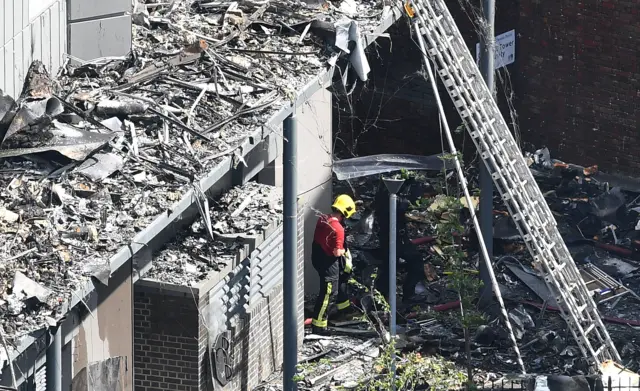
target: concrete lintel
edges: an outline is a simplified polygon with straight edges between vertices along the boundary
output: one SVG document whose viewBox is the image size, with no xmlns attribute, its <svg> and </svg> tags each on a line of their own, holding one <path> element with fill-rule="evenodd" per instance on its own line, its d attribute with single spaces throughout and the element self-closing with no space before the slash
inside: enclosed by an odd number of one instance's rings
<svg viewBox="0 0 640 391">
<path fill-rule="evenodd" d="M 186 297 L 184 296 L 198 298 L 200 291 L 198 286 L 192 287 L 169 283 L 149 278 L 138 279 L 136 283 L 136 288 L 143 288 L 143 291 L 153 293 L 157 292 L 168 295 L 173 296 Z"/>
</svg>

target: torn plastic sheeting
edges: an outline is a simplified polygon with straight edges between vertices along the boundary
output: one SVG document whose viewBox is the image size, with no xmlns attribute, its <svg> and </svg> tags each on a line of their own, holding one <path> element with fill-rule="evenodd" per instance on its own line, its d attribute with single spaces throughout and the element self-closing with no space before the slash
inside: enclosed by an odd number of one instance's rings
<svg viewBox="0 0 640 391">
<path fill-rule="evenodd" d="M 413 170 L 426 170 L 439 171 L 446 167 L 445 162 L 441 155 L 422 156 L 414 155 L 403 155 L 381 154 L 342 160 L 334 162 L 333 167 L 333 171 L 339 180 L 346 180 L 350 179 L 402 170 L 402 169 Z"/>
<path fill-rule="evenodd" d="M 346 18 L 335 23 L 336 33 L 336 37 L 335 46 L 344 52 L 350 54 L 350 62 L 361 80 L 364 81 L 368 80 L 368 74 L 370 71 L 370 67 L 367 61 L 359 31 L 359 27 L 356 21 Z M 349 42 L 351 41 L 355 42 L 355 47 L 353 51 L 349 50 Z"/>
<path fill-rule="evenodd" d="M 0 151 L 0 158 L 3 158 L 50 151 L 56 151 L 69 158 L 75 160 L 84 160 L 89 154 L 105 145 L 115 137 L 116 133 L 105 134 L 87 131 L 54 121 L 47 129 L 37 133 L 23 132 L 13 135 L 9 148 Z M 21 146 L 17 148 L 12 148 L 13 144 Z"/>
</svg>

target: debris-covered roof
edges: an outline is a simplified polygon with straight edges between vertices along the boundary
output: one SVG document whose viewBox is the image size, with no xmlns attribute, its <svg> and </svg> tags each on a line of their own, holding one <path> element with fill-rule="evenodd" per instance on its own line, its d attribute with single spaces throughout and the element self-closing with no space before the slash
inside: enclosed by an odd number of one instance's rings
<svg viewBox="0 0 640 391">
<path fill-rule="evenodd" d="M 0 187 L 0 317 L 7 339 L 13 344 L 21 335 L 55 322 L 60 305 L 92 275 L 105 283 L 110 275 L 109 259 L 161 214 L 166 213 L 191 187 L 194 179 L 200 178 L 225 157 L 234 156 L 236 164 L 243 164 L 242 143 L 272 115 L 295 97 L 296 91 L 336 59 L 345 49 L 358 76 L 366 77 L 366 64 L 362 64 L 357 36 L 351 35 L 358 27 L 361 35 L 371 33 L 378 25 L 383 11 L 379 3 L 343 1 L 338 9 L 329 3 L 316 7 L 293 1 L 247 2 L 209 2 L 188 1 L 155 4 L 138 2 L 133 14 L 133 51 L 126 58 L 107 58 L 81 64 L 74 60 L 53 80 L 38 60 L 31 65 L 20 98 L 0 94 Z"/>
<path fill-rule="evenodd" d="M 171 284 L 193 286 L 206 279 L 210 272 L 218 271 L 231 264 L 244 245 L 243 238 L 258 235 L 269 227 L 278 225 L 282 219 L 282 193 L 280 188 L 252 182 L 232 188 L 213 203 L 208 213 L 192 224 L 189 230 L 179 234 L 175 241 L 171 242 L 155 256 L 153 266 L 145 277 Z"/>
</svg>

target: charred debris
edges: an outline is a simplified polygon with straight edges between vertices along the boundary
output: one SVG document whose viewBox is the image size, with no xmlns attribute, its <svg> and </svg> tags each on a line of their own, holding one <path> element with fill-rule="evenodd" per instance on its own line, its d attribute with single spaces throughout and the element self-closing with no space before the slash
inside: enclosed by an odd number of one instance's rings
<svg viewBox="0 0 640 391">
<path fill-rule="evenodd" d="M 30 66 L 20 97 L 11 97 L 0 92 L 0 259 L 0 327 L 11 351 L 25 334 L 56 324 L 62 303 L 91 276 L 106 284 L 111 271 L 108 260 L 159 215 L 168 211 L 194 183 L 224 158 L 232 156 L 236 165 L 244 164 L 241 144 L 325 67 L 353 63 L 357 73 L 363 65 L 353 59 L 359 39 L 348 34 L 357 25 L 361 36 L 377 28 L 383 12 L 381 3 L 344 1 L 339 6 L 328 3 L 314 7 L 298 1 L 241 2 L 181 1 L 162 3 L 137 1 L 133 14 L 133 49 L 128 57 L 104 58 L 89 62 L 71 58 L 54 78 L 38 60 Z M 238 215 L 234 220 L 209 227 L 208 234 L 248 230 L 251 222 L 242 223 Z M 201 270 L 193 273 L 196 280 Z M 168 249 L 165 257 L 173 257 Z"/>
<path fill-rule="evenodd" d="M 506 387 L 517 387 L 525 380 L 509 375 L 520 372 L 497 308 L 477 309 L 476 302 L 479 286 L 477 241 L 453 176 L 445 172 L 427 172 L 404 172 L 399 175 L 412 178 L 420 190 L 407 214 L 406 232 L 424 260 L 422 281 L 418 284 L 410 298 L 404 297 L 397 316 L 399 337 L 395 347 L 404 354 L 399 360 L 399 375 L 403 365 L 413 371 L 434 372 L 434 368 L 447 368 L 447 375 L 425 376 L 422 384 L 440 382 L 444 376 L 462 386 L 470 371 L 476 385 L 491 387 L 494 381 L 510 383 Z M 587 168 L 554 160 L 546 148 L 526 154 L 532 171 L 554 213 L 563 236 L 600 310 L 603 319 L 622 357 L 625 372 L 620 368 L 608 373 L 614 376 L 629 376 L 630 385 L 638 384 L 639 357 L 640 303 L 640 182 L 599 173 L 597 166 Z M 354 259 L 356 273 L 351 285 L 354 300 L 363 311 L 362 318 L 334 323 L 335 334 L 329 337 L 308 336 L 300 353 L 299 384 L 305 389 L 322 389 L 338 385 L 348 388 L 365 389 L 387 372 L 385 355 L 389 351 L 380 332 L 387 322 L 384 306 L 380 305 L 372 311 L 370 302 L 364 300 L 371 293 L 371 280 L 377 266 L 387 258 L 377 251 L 376 222 L 373 212 L 376 192 L 381 183 L 378 178 L 366 177 L 342 182 L 334 182 L 334 192 L 350 192 L 363 203 L 356 219 L 349 229 L 348 240 Z M 538 271 L 533 268 L 530 256 L 502 202 L 496 197 L 494 205 L 494 266 L 527 371 L 531 374 L 587 375 L 588 368 Z M 460 252 L 460 262 L 452 265 L 451 247 Z M 455 215 L 460 226 L 451 226 L 448 215 Z M 397 286 L 401 287 L 407 275 L 400 272 Z M 399 270 L 408 263 L 415 260 L 401 259 Z M 468 178 L 478 177 L 470 168 Z M 444 383 L 444 389 L 451 389 L 452 384 Z M 465 329 L 469 329 L 469 338 L 465 338 Z M 442 233 L 455 228 L 451 235 Z M 461 315 L 461 301 L 466 315 Z"/>
<path fill-rule="evenodd" d="M 155 256 L 153 266 L 144 278 L 180 285 L 194 286 L 208 278 L 210 274 L 221 271 L 225 266 L 232 265 L 244 245 L 243 239 L 261 233 L 270 227 L 279 226 L 282 220 L 282 193 L 281 188 L 250 182 L 242 186 L 234 187 L 212 203 L 208 210 L 201 209 L 201 218 L 196 221 L 184 232 L 178 233 L 178 237 Z"/>
</svg>

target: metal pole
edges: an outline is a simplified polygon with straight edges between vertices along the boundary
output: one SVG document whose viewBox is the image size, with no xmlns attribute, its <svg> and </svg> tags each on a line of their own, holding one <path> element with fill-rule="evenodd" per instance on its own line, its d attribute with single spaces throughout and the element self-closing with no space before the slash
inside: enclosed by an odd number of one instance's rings
<svg viewBox="0 0 640 391">
<path fill-rule="evenodd" d="M 297 253 L 297 136 L 295 116 L 292 114 L 284 120 L 283 129 L 284 140 L 283 157 L 283 240 L 284 244 L 283 255 L 283 308 L 284 312 L 283 333 L 283 376 L 283 391 L 297 391 L 297 384 L 294 380 L 297 364 L 298 333 L 297 314 Z"/>
<path fill-rule="evenodd" d="M 62 391 L 62 327 L 60 324 L 52 335 L 53 339 L 47 349 L 46 354 L 46 391 Z"/>
<path fill-rule="evenodd" d="M 390 316 L 390 332 L 393 349 L 391 355 L 391 365 L 392 377 L 395 378 L 395 372 L 396 368 L 395 363 L 395 348 L 394 346 L 396 333 L 396 291 L 396 264 L 397 226 L 397 195 L 394 193 L 390 193 L 389 202 L 390 219 L 389 230 L 389 294 Z M 395 383 L 393 383 L 392 390 L 395 390 Z"/>
<path fill-rule="evenodd" d="M 483 34 L 480 38 L 480 62 L 479 67 L 485 81 L 491 93 L 494 94 L 494 80 L 495 68 L 494 64 L 495 54 L 495 34 L 494 30 L 495 10 L 495 0 L 483 0 L 483 13 L 482 30 Z M 490 261 L 493 259 L 493 182 L 490 174 L 485 165 L 481 163 L 480 168 L 479 184 L 481 192 L 480 197 L 480 226 L 485 245 L 486 246 Z M 479 305 L 483 307 L 487 305 L 489 301 L 491 293 L 491 280 L 487 269 L 484 263 L 480 263 L 480 274 L 484 285 L 480 297 Z"/>
</svg>

